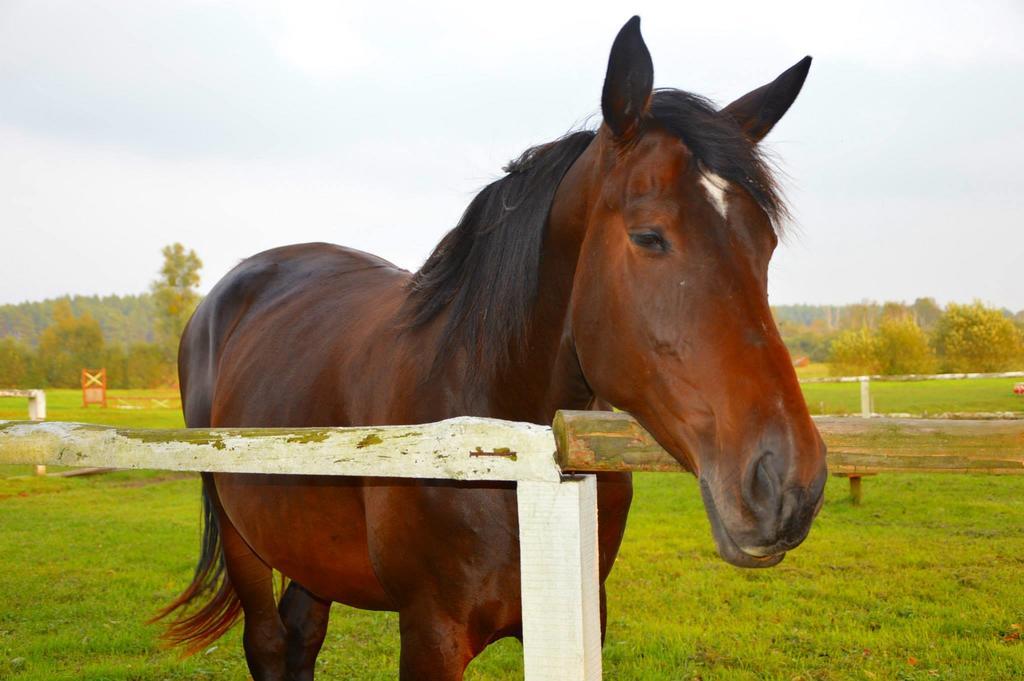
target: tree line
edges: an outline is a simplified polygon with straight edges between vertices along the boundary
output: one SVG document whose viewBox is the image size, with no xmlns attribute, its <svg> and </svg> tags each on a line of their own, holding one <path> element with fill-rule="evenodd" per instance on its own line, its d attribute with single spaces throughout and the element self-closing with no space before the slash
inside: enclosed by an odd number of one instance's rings
<svg viewBox="0 0 1024 681">
<path fill-rule="evenodd" d="M 196 253 L 175 242 L 162 250 L 163 264 L 148 293 L 125 296 L 77 296 L 0 307 L 0 387 L 78 387 L 81 369 L 106 367 L 111 388 L 149 388 L 175 385 L 177 344 L 180 334 L 200 299 L 198 289 L 202 264 Z M 842 306 L 789 305 L 772 307 L 784 341 L 794 357 L 805 356 L 816 362 L 828 362 L 834 375 L 1024 370 L 1024 313 L 987 307 L 981 303 L 938 305 L 932 298 L 920 298 L 912 302 L 861 303 Z"/>
<path fill-rule="evenodd" d="M 1024 311 L 1017 312 L 989 307 L 977 301 L 969 304 L 951 303 L 942 309 L 932 298 L 919 298 L 912 303 L 888 302 L 881 304 L 869 302 L 839 307 L 829 306 L 781 306 L 774 309 L 784 341 L 794 356 L 808 356 L 812 361 L 827 362 L 833 375 L 900 374 L 946 372 L 994 372 L 1024 369 Z"/>
<path fill-rule="evenodd" d="M 38 388 L 79 387 L 82 368 L 107 368 L 108 386 L 115 388 L 150 388 L 176 385 L 176 346 L 180 334 L 200 299 L 198 289 L 202 264 L 195 252 L 176 242 L 162 249 L 163 265 L 149 293 L 134 296 L 72 297 L 0 307 L 0 387 Z"/>
</svg>

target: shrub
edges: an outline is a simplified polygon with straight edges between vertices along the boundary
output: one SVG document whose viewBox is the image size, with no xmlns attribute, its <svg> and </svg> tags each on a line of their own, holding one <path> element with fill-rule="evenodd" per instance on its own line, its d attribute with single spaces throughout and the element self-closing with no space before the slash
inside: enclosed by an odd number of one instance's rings
<svg viewBox="0 0 1024 681">
<path fill-rule="evenodd" d="M 1011 370 L 1021 365 L 1023 351 L 1021 333 L 1010 320 L 997 310 L 985 307 L 981 302 L 968 305 L 950 303 L 935 327 L 934 344 L 941 358 L 942 370 L 953 372 L 994 372 Z"/>
<path fill-rule="evenodd" d="M 109 387 L 119 389 L 152 388 L 174 386 L 176 377 L 176 364 L 167 361 L 164 347 L 155 343 L 136 343 L 127 348 L 115 347 L 107 350 L 105 363 Z"/>
<path fill-rule="evenodd" d="M 881 323 L 876 333 L 875 342 L 876 357 L 880 373 L 889 375 L 904 374 L 920 374 L 934 372 L 936 365 L 936 357 L 925 333 L 911 317 L 889 318 Z"/>
<path fill-rule="evenodd" d="M 30 378 L 32 367 L 32 360 L 31 351 L 25 346 L 10 338 L 1 338 L 0 343 L 0 388 L 25 388 Z"/>
<path fill-rule="evenodd" d="M 54 322 L 45 329 L 41 335 L 37 355 L 37 360 L 47 387 L 78 387 L 80 383 L 80 372 L 82 368 L 99 368 L 104 358 L 104 338 L 99 325 L 88 313 L 77 318 L 72 314 L 69 301 L 61 300 L 54 309 Z"/>
<path fill-rule="evenodd" d="M 844 331 L 832 342 L 829 355 L 830 371 L 833 375 L 867 375 L 879 373 L 881 368 L 878 359 L 878 340 L 867 327 L 858 329 Z"/>
</svg>

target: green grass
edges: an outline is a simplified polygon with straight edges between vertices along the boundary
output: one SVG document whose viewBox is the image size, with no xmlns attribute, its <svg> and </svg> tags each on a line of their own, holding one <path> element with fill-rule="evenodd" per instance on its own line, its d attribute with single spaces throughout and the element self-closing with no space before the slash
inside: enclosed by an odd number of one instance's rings
<svg viewBox="0 0 1024 681">
<path fill-rule="evenodd" d="M 611 606 L 605 664 L 607 679 L 891 679 L 896 678 L 1009 679 L 1024 668 L 1024 645 L 1009 637 L 1024 620 L 1020 575 L 1024 569 L 1024 480 L 1012 477 L 886 475 L 867 481 L 865 505 L 856 509 L 847 503 L 843 480 L 831 481 L 827 502 L 808 541 L 775 569 L 749 572 L 728 566 L 715 555 L 694 480 L 680 474 L 638 474 L 636 501 L 620 559 L 609 583 Z M 197 547 L 198 479 L 154 473 L 117 473 L 95 478 L 1 480 L 0 489 L 0 677 L 23 681 L 73 679 L 247 679 L 237 629 L 208 653 L 182 661 L 156 645 L 157 629 L 141 622 L 187 584 Z M 320 665 L 323 679 L 392 679 L 395 675 L 398 642 L 395 616 L 336 607 Z M 506 640 L 488 650 L 471 668 L 470 680 L 522 678 L 520 644 Z"/>
<path fill-rule="evenodd" d="M 1024 670 L 1024 645 L 1016 636 L 1024 622 L 1024 600 L 1019 593 L 1024 564 L 1024 478 L 886 474 L 866 480 L 864 506 L 849 505 L 845 480 L 830 480 L 826 503 L 808 540 L 777 568 L 750 572 L 728 566 L 716 556 L 695 482 L 688 476 L 669 474 L 636 475 L 636 498 L 621 555 L 609 582 L 610 620 L 604 655 L 606 679 L 1011 679 Z M 237 628 L 208 652 L 183 661 L 157 645 L 157 629 L 142 622 L 188 583 L 198 546 L 199 484 L 196 476 L 151 472 L 120 472 L 97 477 L 64 479 L 15 476 L 28 470 L 0 466 L 0 679 L 17 681 L 247 679 Z M 325 648 L 318 662 L 320 679 L 394 679 L 399 645 L 396 616 L 335 606 Z M 180 426 L 180 416 L 157 411 L 80 409 L 77 391 L 48 391 L 51 418 L 159 427 Z M 468 678 L 475 681 L 522 678 L 521 647 L 508 639 L 491 647 L 471 666 Z M 0 418 L 23 418 L 23 401 L 0 405 Z"/>
<path fill-rule="evenodd" d="M 1024 396 L 1013 395 L 1013 386 L 1021 380 L 1009 378 L 905 382 L 872 381 L 870 389 L 876 413 L 940 414 L 950 412 L 1014 412 L 1024 414 Z M 46 390 L 49 416 L 53 420 L 89 422 L 128 427 L 139 424 L 156 428 L 178 428 L 184 425 L 179 408 L 157 409 L 118 409 L 81 406 L 81 390 Z M 858 383 L 818 383 L 801 385 L 811 414 L 860 414 L 860 387 Z M 0 398 L 0 419 L 26 419 L 27 409 L 25 398 Z M 174 391 L 123 390 L 110 392 L 111 398 L 118 396 L 139 397 L 175 397 Z M 796 370 L 801 378 L 818 377 L 823 365 L 814 364 Z"/>
</svg>

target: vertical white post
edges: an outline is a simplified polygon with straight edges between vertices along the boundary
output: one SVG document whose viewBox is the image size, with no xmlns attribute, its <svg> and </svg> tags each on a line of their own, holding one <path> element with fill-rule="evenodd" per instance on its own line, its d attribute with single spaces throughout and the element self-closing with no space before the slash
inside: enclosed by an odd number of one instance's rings
<svg viewBox="0 0 1024 681">
<path fill-rule="evenodd" d="M 45 420 L 46 416 L 46 403 L 45 392 L 42 390 L 34 389 L 29 391 L 28 398 L 28 415 L 30 420 L 37 421 Z M 38 476 L 44 476 L 48 473 L 45 465 L 35 465 L 35 474 Z"/>
<path fill-rule="evenodd" d="M 861 416 L 865 418 L 870 418 L 872 414 L 872 411 L 870 395 L 870 379 L 867 375 L 860 377 L 860 390 Z"/>
<path fill-rule="evenodd" d="M 30 420 L 46 420 L 46 403 L 45 392 L 42 390 L 30 390 L 28 398 L 28 415 Z"/>
<path fill-rule="evenodd" d="M 597 526 L 596 480 L 593 475 L 567 477 L 560 483 L 536 482 L 519 482 L 517 487 L 520 540 L 524 659 L 526 681 L 599 681 L 601 677 L 601 650 Z"/>
</svg>

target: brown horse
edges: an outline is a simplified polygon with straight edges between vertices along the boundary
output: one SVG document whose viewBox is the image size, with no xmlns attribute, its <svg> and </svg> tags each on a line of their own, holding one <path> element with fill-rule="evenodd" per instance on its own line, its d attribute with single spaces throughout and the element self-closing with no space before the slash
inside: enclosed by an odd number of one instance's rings
<svg viewBox="0 0 1024 681">
<path fill-rule="evenodd" d="M 653 66 L 635 17 L 622 28 L 612 47 L 602 98 L 603 125 L 529 150 L 507 167 L 507 175 L 484 188 L 418 272 L 411 274 L 371 255 L 328 244 L 304 244 L 267 251 L 242 262 L 214 287 L 192 318 L 182 340 L 178 367 L 188 426 L 343 426 L 423 423 L 465 414 L 549 424 L 556 410 L 588 408 L 600 400 L 632 413 L 667 449 L 698 476 L 718 551 L 730 564 L 752 567 L 773 565 L 804 539 L 821 501 L 825 476 L 824 447 L 808 411 L 767 302 L 767 270 L 785 210 L 757 145 L 794 101 L 808 72 L 810 58 L 721 110 L 682 90 L 652 90 Z M 195 651 L 220 636 L 244 612 L 244 649 L 255 680 L 311 679 L 332 602 L 398 612 L 401 634 L 400 679 L 454 680 L 492 640 L 522 634 L 516 496 L 514 485 L 206 473 L 203 487 L 206 513 L 202 553 L 192 585 L 163 613 L 202 604 L 170 627 L 169 638 Z M 616 558 L 632 496 L 629 475 L 599 477 L 600 575 L 602 585 Z M 274 600 L 272 568 L 292 580 L 279 603 Z"/>
</svg>

